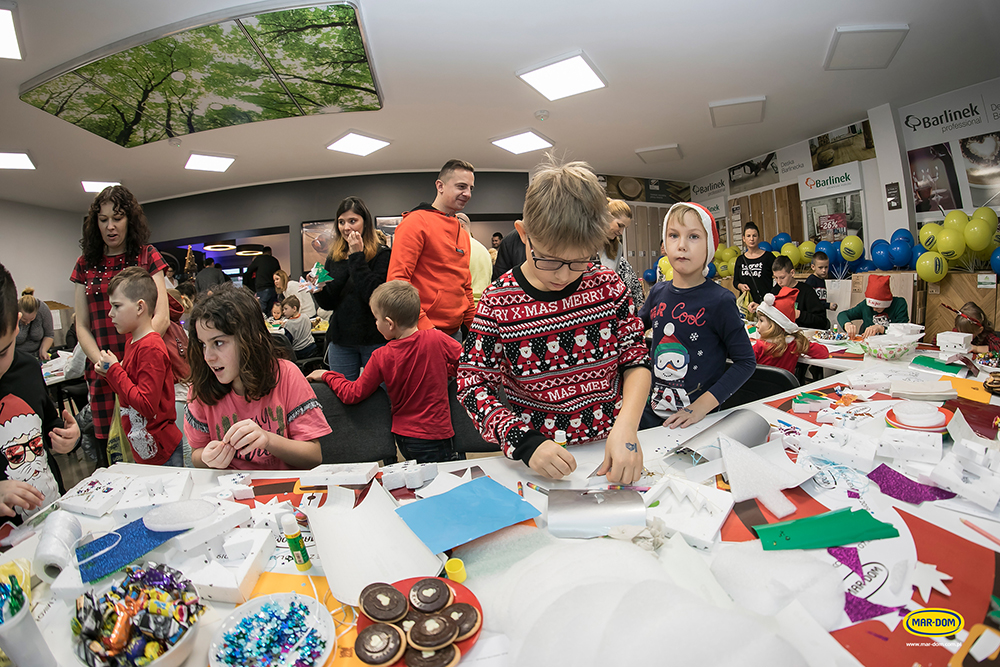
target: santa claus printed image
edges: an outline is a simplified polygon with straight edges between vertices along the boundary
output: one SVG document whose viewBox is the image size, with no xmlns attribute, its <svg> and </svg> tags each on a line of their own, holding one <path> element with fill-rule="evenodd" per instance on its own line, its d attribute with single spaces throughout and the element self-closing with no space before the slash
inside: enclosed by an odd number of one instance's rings
<svg viewBox="0 0 1000 667">
<path fill-rule="evenodd" d="M 48 505 L 60 496 L 56 481 L 48 465 L 48 461 L 42 438 L 42 419 L 20 398 L 11 394 L 0 400 L 0 449 L 6 461 L 5 475 L 7 479 L 29 483 L 44 495 L 45 499 L 43 506 Z M 23 516 L 28 515 L 22 507 L 16 507 L 16 511 Z"/>
</svg>

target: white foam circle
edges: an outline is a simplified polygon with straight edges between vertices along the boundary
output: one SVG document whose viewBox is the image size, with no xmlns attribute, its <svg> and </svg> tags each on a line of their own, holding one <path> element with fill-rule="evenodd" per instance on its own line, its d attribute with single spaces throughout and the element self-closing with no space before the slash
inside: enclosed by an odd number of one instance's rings
<svg viewBox="0 0 1000 667">
<path fill-rule="evenodd" d="M 146 528 L 155 532 L 186 530 L 191 528 L 198 523 L 216 512 L 219 506 L 214 503 L 199 499 L 192 499 L 163 504 L 148 511 L 143 518 L 143 522 Z"/>
<path fill-rule="evenodd" d="M 917 401 L 904 401 L 895 405 L 893 411 L 899 423 L 907 426 L 924 428 L 941 426 L 946 422 L 946 416 L 940 412 L 936 406 L 930 403 Z"/>
</svg>

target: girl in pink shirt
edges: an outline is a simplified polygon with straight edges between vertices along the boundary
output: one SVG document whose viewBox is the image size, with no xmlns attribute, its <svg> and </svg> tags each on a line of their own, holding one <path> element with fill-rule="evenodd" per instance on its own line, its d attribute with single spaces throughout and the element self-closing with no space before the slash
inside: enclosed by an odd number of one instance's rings
<svg viewBox="0 0 1000 667">
<path fill-rule="evenodd" d="M 253 470 L 308 469 L 320 464 L 322 456 L 318 439 L 331 431 L 313 391 L 300 371 L 292 362 L 278 358 L 278 352 L 260 314 L 260 308 L 253 296 L 245 290 L 225 285 L 196 304 L 190 317 L 188 357 L 191 368 L 191 397 L 185 415 L 185 432 L 192 448 L 192 459 L 196 467 L 228 468 Z"/>
</svg>

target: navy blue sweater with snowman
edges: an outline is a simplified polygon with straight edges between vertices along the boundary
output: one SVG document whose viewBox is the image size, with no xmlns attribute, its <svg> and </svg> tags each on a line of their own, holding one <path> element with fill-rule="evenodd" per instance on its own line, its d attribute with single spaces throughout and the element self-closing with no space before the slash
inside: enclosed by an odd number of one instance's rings
<svg viewBox="0 0 1000 667">
<path fill-rule="evenodd" d="M 738 310 L 735 297 L 731 292 L 712 281 L 707 280 L 698 286 L 685 289 L 675 287 L 672 280 L 654 285 L 639 314 L 647 328 L 652 328 L 652 389 L 643 419 L 643 426 L 650 425 L 655 418 L 663 419 L 698 399 L 704 392 L 709 391 L 721 404 L 746 382 L 756 367 L 753 350 Z M 727 357 L 734 362 L 727 370 L 726 363 Z"/>
</svg>

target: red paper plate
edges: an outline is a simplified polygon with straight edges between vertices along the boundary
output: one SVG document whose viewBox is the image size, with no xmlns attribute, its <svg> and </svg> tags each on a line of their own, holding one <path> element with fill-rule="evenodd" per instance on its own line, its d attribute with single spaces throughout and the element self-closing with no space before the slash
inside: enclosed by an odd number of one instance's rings
<svg viewBox="0 0 1000 667">
<path fill-rule="evenodd" d="M 465 586 L 444 578 L 438 578 L 449 586 L 453 593 L 453 603 L 461 602 L 471 604 L 480 615 L 481 622 L 480 627 L 472 636 L 455 644 L 460 651 L 463 658 L 476 643 L 482 631 L 482 618 L 483 614 L 481 605 L 476 596 Z M 411 587 L 416 583 L 429 577 L 417 577 L 403 580 L 390 584 L 408 598 Z M 358 632 L 375 623 L 370 618 L 359 612 L 357 628 Z"/>
<path fill-rule="evenodd" d="M 923 432 L 928 432 L 943 433 L 947 431 L 947 427 L 955 413 L 943 407 L 939 407 L 938 411 L 945 416 L 945 423 L 939 426 L 933 427 L 917 427 L 905 425 L 898 420 L 893 410 L 889 409 L 886 414 L 886 422 L 889 426 L 900 429 Z"/>
</svg>

